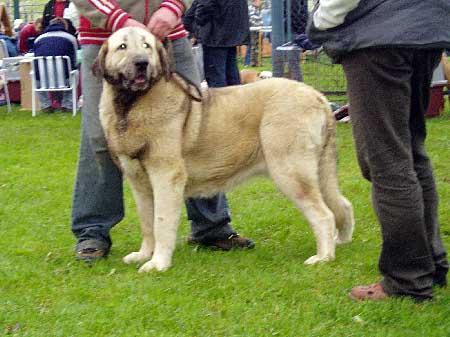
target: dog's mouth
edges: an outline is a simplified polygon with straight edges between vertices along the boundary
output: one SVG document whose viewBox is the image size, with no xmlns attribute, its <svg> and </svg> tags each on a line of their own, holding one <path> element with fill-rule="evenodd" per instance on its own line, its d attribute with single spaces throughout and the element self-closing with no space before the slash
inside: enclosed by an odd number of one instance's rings
<svg viewBox="0 0 450 337">
<path fill-rule="evenodd" d="M 129 78 L 131 77 L 124 76 L 122 73 L 121 78 L 122 86 L 127 89 L 134 91 L 139 91 L 147 89 L 149 85 L 149 80 L 147 75 L 143 73 L 138 73 L 140 74 L 137 74 L 133 77 Z"/>
<path fill-rule="evenodd" d="M 139 74 L 132 80 L 133 84 L 133 85 L 140 86 L 144 86 L 146 85 L 148 81 L 147 76 L 143 74 Z"/>
</svg>

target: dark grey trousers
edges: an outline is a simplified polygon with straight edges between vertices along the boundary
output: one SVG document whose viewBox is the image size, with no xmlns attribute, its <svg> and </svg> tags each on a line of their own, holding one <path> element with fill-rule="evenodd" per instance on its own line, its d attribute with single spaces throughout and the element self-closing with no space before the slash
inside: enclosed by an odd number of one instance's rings
<svg viewBox="0 0 450 337">
<path fill-rule="evenodd" d="M 99 119 L 98 108 L 102 87 L 102 79 L 95 78 L 91 72 L 91 68 L 101 46 L 93 45 L 83 45 L 83 52 L 82 76 L 83 80 L 83 97 L 84 101 L 82 115 L 81 145 L 73 198 L 72 221 L 72 231 L 80 242 L 87 239 L 97 239 L 111 244 L 110 229 L 123 219 L 124 215 L 122 180 L 122 174 L 111 159 L 108 151 L 106 142 Z M 213 240 L 222 239 L 236 233 L 229 223 L 230 219 L 228 204 L 224 194 L 220 194 L 210 199 L 188 199 L 186 204 L 193 237 L 198 240 Z M 173 41 L 173 50 L 176 63 L 176 70 L 199 86 L 200 83 L 191 52 L 191 43 L 185 38 Z"/>
<path fill-rule="evenodd" d="M 365 49 L 353 52 L 344 57 L 342 62 L 348 83 L 348 96 L 354 136 L 359 164 L 364 177 L 372 182 L 372 196 L 374 208 L 381 226 L 383 244 L 379 264 L 380 270 L 384 277 L 383 286 L 388 293 L 395 295 L 407 295 L 419 299 L 432 298 L 432 285 L 445 285 L 447 272 L 449 267 L 444 246 L 441 240 L 438 219 L 438 198 L 431 164 L 424 147 L 426 135 L 425 116 L 429 100 L 430 86 L 433 71 L 439 62 L 441 51 L 435 50 L 400 49 Z"/>
</svg>

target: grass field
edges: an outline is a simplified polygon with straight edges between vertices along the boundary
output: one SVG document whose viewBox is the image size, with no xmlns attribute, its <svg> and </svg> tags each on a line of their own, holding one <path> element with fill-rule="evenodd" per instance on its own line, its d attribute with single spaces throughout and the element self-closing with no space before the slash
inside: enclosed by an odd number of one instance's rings
<svg viewBox="0 0 450 337">
<path fill-rule="evenodd" d="M 70 231 L 71 195 L 79 146 L 80 114 L 73 118 L 68 114 L 40 115 L 33 119 L 30 111 L 20 111 L 16 106 L 9 115 L 4 106 L 0 109 L 0 335 L 25 336 L 353 336 L 407 337 L 416 336 L 450 337 L 450 289 L 436 289 L 434 301 L 417 305 L 409 299 L 394 299 L 379 303 L 354 303 L 346 296 L 352 286 L 378 281 L 377 260 L 380 248 L 380 231 L 371 205 L 369 184 L 362 179 L 356 162 L 349 124 L 338 124 L 339 177 L 343 193 L 354 203 L 356 226 L 353 243 L 337 248 L 337 261 L 313 266 L 303 266 L 303 261 L 315 252 L 315 244 L 311 231 L 305 220 L 268 180 L 258 179 L 228 194 L 235 228 L 256 241 L 256 248 L 250 251 L 216 252 L 191 247 L 184 242 L 190 230 L 183 215 L 173 268 L 165 273 L 137 274 L 137 266 L 124 265 L 120 259 L 130 251 L 138 248 L 141 236 L 134 204 L 128 187 L 126 187 L 126 218 L 112 230 L 114 245 L 109 258 L 90 267 L 74 260 L 73 248 L 75 241 Z M 428 120 L 428 150 L 433 161 L 441 199 L 440 216 L 444 243 L 450 248 L 450 111 L 448 105 L 442 117 Z"/>
</svg>

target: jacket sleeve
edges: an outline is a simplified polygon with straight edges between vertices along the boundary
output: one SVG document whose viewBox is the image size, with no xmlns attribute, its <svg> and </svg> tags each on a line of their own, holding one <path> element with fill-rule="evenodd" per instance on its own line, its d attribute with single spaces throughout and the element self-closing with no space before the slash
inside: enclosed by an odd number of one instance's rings
<svg viewBox="0 0 450 337">
<path fill-rule="evenodd" d="M 199 26 L 203 26 L 210 21 L 213 17 L 215 12 L 218 7 L 217 2 L 216 0 L 198 0 L 198 3 L 195 12 L 195 18 L 196 22 Z"/>
<path fill-rule="evenodd" d="M 182 20 L 186 30 L 195 36 L 196 34 L 196 30 L 195 13 L 197 5 L 197 0 L 194 0 L 194 1 L 189 9 L 190 10 L 187 10 L 183 16 Z"/>
<path fill-rule="evenodd" d="M 43 17 L 43 29 L 45 29 L 49 24 L 50 19 L 52 15 L 51 14 L 51 13 L 53 10 L 51 2 L 50 1 L 45 5 L 43 14 L 42 19 Z"/>
<path fill-rule="evenodd" d="M 30 35 L 30 26 L 28 25 L 23 28 L 20 34 L 19 41 L 19 46 L 18 48 L 20 53 L 25 53 L 28 51 L 27 40 Z"/>
<path fill-rule="evenodd" d="M 315 27 L 319 30 L 325 30 L 333 28 L 338 26 L 344 22 L 345 18 L 349 12 L 356 8 L 361 0 L 320 0 L 319 4 L 316 10 L 313 15 L 313 22 Z"/>
<path fill-rule="evenodd" d="M 114 31 L 122 27 L 126 20 L 132 16 L 126 12 L 122 9 L 119 6 L 115 1 L 109 0 L 73 0 L 73 2 L 79 11 L 81 15 L 85 16 L 94 26 L 103 28 L 109 31 Z"/>
</svg>

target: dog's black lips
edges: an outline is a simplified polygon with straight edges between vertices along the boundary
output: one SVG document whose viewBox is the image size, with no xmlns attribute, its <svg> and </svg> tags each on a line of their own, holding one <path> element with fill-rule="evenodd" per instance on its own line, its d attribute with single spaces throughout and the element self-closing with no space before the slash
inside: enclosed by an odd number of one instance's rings
<svg viewBox="0 0 450 337">
<path fill-rule="evenodd" d="M 137 99 L 147 93 L 162 77 L 161 73 L 157 77 L 151 78 L 147 81 L 148 85 L 141 90 L 131 90 L 130 88 L 123 86 L 123 82 L 127 81 L 122 73 L 118 79 L 114 79 L 114 82 L 109 82 L 105 75 L 105 80 L 114 85 L 116 89 L 116 93 L 113 101 L 118 119 L 117 126 L 117 130 L 121 133 L 125 132 L 127 128 L 127 121 L 128 113 Z"/>
</svg>

